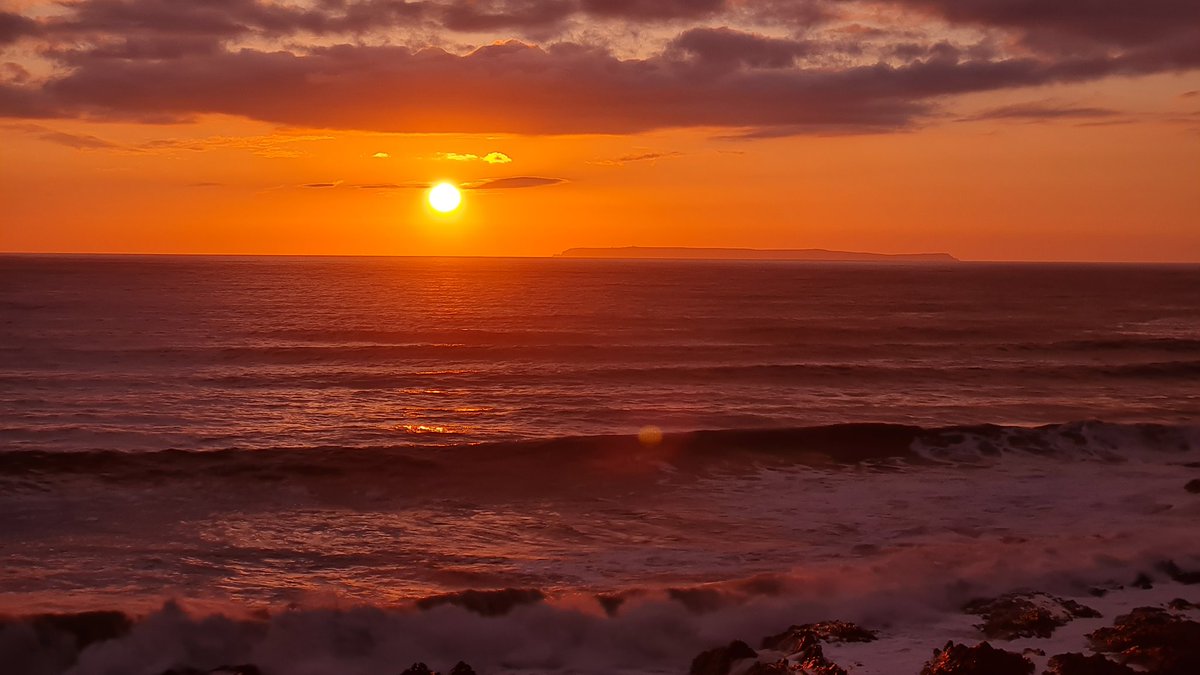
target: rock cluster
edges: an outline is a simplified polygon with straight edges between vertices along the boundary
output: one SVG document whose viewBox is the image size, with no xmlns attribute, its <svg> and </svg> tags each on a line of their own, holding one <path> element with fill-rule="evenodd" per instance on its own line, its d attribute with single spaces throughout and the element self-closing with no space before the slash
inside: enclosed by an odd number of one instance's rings
<svg viewBox="0 0 1200 675">
<path fill-rule="evenodd" d="M 1102 616 L 1095 610 L 1072 600 L 1067 600 L 1043 593 L 1009 594 L 992 599 L 980 599 L 969 602 L 964 608 L 965 613 L 982 616 L 985 621 L 977 626 L 989 640 L 1010 640 L 1029 637 L 1048 638 L 1058 628 L 1077 618 L 1094 618 Z"/>
<path fill-rule="evenodd" d="M 1200 672 L 1200 624 L 1164 609 L 1153 607 L 1141 607 L 1117 618 L 1112 627 L 1098 629 L 1087 636 L 1093 650 L 1116 655 L 1121 661 L 1141 667 L 1153 675 L 1195 675 Z"/>
<path fill-rule="evenodd" d="M 995 648 L 986 642 L 970 647 L 950 641 L 941 650 L 934 650 L 933 658 L 927 662 L 921 671 L 921 675 L 1032 675 L 1035 668 L 1033 662 L 1019 654 Z"/>
<path fill-rule="evenodd" d="M 763 638 L 760 643 L 761 654 L 742 641 L 736 641 L 727 646 L 703 652 L 692 663 L 689 675 L 728 675 L 739 660 L 756 659 L 742 675 L 767 675 L 788 673 L 794 675 L 846 675 L 846 671 L 825 656 L 822 643 L 855 642 L 869 642 L 876 639 L 876 633 L 849 622 L 830 621 L 792 626 L 781 633 Z"/>
</svg>

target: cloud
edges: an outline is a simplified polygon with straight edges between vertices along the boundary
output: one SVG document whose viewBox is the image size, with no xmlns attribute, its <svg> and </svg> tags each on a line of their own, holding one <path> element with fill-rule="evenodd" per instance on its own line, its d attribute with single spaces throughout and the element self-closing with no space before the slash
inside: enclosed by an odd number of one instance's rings
<svg viewBox="0 0 1200 675">
<path fill-rule="evenodd" d="M 304 184 L 300 187 L 307 188 L 320 189 L 333 188 L 337 187 L 341 183 L 334 182 L 336 183 L 314 183 Z"/>
<path fill-rule="evenodd" d="M 383 152 L 375 152 L 371 157 L 375 159 L 386 159 L 390 158 L 389 153 Z"/>
<path fill-rule="evenodd" d="M 0 11 L 0 46 L 12 43 L 23 37 L 36 34 L 39 29 L 37 22 L 27 17 L 10 12 Z"/>
<path fill-rule="evenodd" d="M 258 156 L 272 158 L 294 158 L 304 156 L 308 153 L 294 146 L 298 144 L 333 140 L 334 136 L 314 134 L 276 134 L 245 136 L 213 136 L 202 138 L 171 138 L 154 140 L 128 148 L 131 152 L 152 153 L 168 153 L 181 151 L 202 152 L 220 149 L 238 149 L 247 150 Z"/>
<path fill-rule="evenodd" d="M 81 150 L 112 149 L 122 147 L 118 144 L 92 135 L 82 134 L 75 134 L 56 130 L 34 124 L 10 124 L 3 127 L 33 135 L 40 140 Z"/>
<path fill-rule="evenodd" d="M 477 190 L 516 189 L 548 186 L 566 183 L 565 179 L 557 178 L 533 177 L 521 176 L 488 180 L 463 186 L 464 189 Z"/>
<path fill-rule="evenodd" d="M 442 160 L 464 162 L 468 162 L 481 161 L 490 164 L 507 164 L 513 161 L 509 156 L 501 152 L 491 152 L 481 157 L 481 156 L 471 153 L 442 152 L 444 153 L 438 153 L 437 158 Z"/>
<path fill-rule="evenodd" d="M 1062 119 L 1088 119 L 1109 118 L 1121 115 L 1119 111 L 1106 108 L 1057 105 L 1043 101 L 1014 104 L 990 109 L 961 119 L 960 121 L 1007 120 L 1028 121 L 1044 121 Z"/>
<path fill-rule="evenodd" d="M 669 152 L 646 152 L 629 154 L 613 159 L 594 160 L 588 163 L 610 166 L 622 166 L 629 163 L 646 162 L 654 162 L 660 159 L 671 158 L 681 156 L 683 153 L 675 151 Z"/>
<path fill-rule="evenodd" d="M 426 182 L 409 182 L 407 183 L 375 183 L 354 185 L 353 187 L 357 189 L 378 190 L 415 189 L 427 189 L 432 187 L 432 183 Z"/>
<path fill-rule="evenodd" d="M 729 67 L 741 65 L 759 68 L 785 68 L 793 65 L 798 57 L 811 52 L 815 48 L 812 42 L 775 38 L 723 28 L 696 28 L 685 31 L 670 43 L 669 48 L 711 64 L 722 64 Z"/>
<path fill-rule="evenodd" d="M 224 114 L 295 127 L 414 133 L 618 134 L 687 127 L 719 128 L 736 137 L 885 132 L 912 129 L 940 118 L 950 96 L 1200 68 L 1200 4 L 1190 0 L 1064 0 L 1058 3 L 1029 0 L 778 0 L 752 4 L 719 0 L 358 0 L 331 0 L 302 4 L 244 0 L 194 4 L 161 0 L 75 0 L 54 16 L 38 19 L 0 14 L 0 39 L 28 41 L 47 62 L 38 77 L 0 80 L 0 116 L 28 119 L 70 118 L 123 121 L 184 121 L 208 114 Z M 580 21 L 600 18 L 564 34 L 581 37 L 536 45 L 509 40 L 462 52 L 414 44 L 458 44 L 443 32 L 495 30 L 512 35 Z M 735 22 L 766 16 L 796 20 L 793 37 L 758 34 Z M 640 20 L 662 22 L 639 43 L 637 55 L 608 46 L 638 28 Z M 876 16 L 869 34 L 853 35 L 842 17 Z M 804 32 L 799 25 L 835 22 L 824 30 Z M 295 149 L 275 148 L 279 156 L 295 155 Z"/>
</svg>

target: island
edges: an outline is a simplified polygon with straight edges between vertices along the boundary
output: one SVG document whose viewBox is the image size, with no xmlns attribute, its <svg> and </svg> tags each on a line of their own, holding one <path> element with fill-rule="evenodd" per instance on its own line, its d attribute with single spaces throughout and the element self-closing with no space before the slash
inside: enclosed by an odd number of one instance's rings
<svg viewBox="0 0 1200 675">
<path fill-rule="evenodd" d="M 679 260 L 762 260 L 787 261 L 872 262 L 939 263 L 956 263 L 961 261 L 947 253 L 890 254 L 838 251 L 822 249 L 766 249 L 732 248 L 664 247 L 648 247 L 631 246 L 606 248 L 570 248 L 554 256 L 564 258 L 640 259 Z"/>
</svg>

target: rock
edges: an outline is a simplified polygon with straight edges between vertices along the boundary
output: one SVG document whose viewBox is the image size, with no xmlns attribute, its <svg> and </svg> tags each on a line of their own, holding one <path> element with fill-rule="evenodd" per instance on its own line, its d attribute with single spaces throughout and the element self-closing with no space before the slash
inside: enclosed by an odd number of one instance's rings
<svg viewBox="0 0 1200 675">
<path fill-rule="evenodd" d="M 1192 585 L 1200 583 L 1200 571 L 1186 571 L 1182 569 L 1173 561 L 1168 560 L 1157 565 L 1158 569 L 1164 572 L 1174 581 L 1187 585 Z"/>
<path fill-rule="evenodd" d="M 757 657 L 757 652 L 741 641 L 734 641 L 727 646 L 717 648 L 703 652 L 694 659 L 689 670 L 690 675 L 728 675 L 734 662 L 744 659 Z"/>
<path fill-rule="evenodd" d="M 1196 494 L 1200 494 L 1200 479 L 1194 479 L 1185 484 L 1185 490 L 1190 493 Z"/>
<path fill-rule="evenodd" d="M 823 622 L 815 624 L 795 625 L 782 633 L 764 638 L 761 643 L 762 649 L 783 652 L 788 655 L 788 660 L 794 663 L 803 672 L 809 675 L 845 675 L 846 671 L 825 656 L 821 644 L 822 639 L 831 642 L 867 642 L 875 639 L 875 633 L 846 622 Z"/>
<path fill-rule="evenodd" d="M 948 642 L 942 650 L 934 650 L 934 657 L 922 668 L 921 675 L 1032 675 L 1035 665 L 1022 655 L 994 648 L 989 643 L 984 642 L 974 647 Z"/>
<path fill-rule="evenodd" d="M 1113 626 L 1099 629 L 1087 636 L 1094 651 L 1120 654 L 1122 661 L 1142 666 L 1155 675 L 1195 675 L 1200 672 L 1200 623 L 1182 617 L 1160 608 L 1142 607 L 1116 618 Z"/>
<path fill-rule="evenodd" d="M 1053 656 L 1048 663 L 1048 668 L 1043 675 L 1137 675 L 1137 672 L 1125 665 L 1116 663 L 1100 655 L 1096 654 L 1086 656 L 1080 653 L 1067 653 Z"/>
<path fill-rule="evenodd" d="M 417 662 L 400 674 L 402 675 L 437 675 L 436 673 L 432 672 L 426 664 L 422 662 Z"/>
<path fill-rule="evenodd" d="M 1200 609 L 1200 603 L 1190 602 L 1181 598 L 1177 598 L 1172 600 L 1167 604 L 1170 609 L 1181 611 L 1195 609 Z"/>
<path fill-rule="evenodd" d="M 757 662 L 741 675 L 785 675 L 793 673 L 791 666 L 787 659 L 783 659 L 771 663 Z"/>
<path fill-rule="evenodd" d="M 965 613 L 982 616 L 985 622 L 976 626 L 988 639 L 1009 640 L 1026 637 L 1048 638 L 1058 628 L 1077 618 L 1093 618 L 1101 616 L 1097 611 L 1072 600 L 1066 600 L 1043 593 L 1009 594 L 992 599 L 980 599 L 969 602 L 964 608 Z"/>
<path fill-rule="evenodd" d="M 1131 585 L 1144 590 L 1148 590 L 1153 588 L 1153 583 L 1149 576 L 1144 573 L 1139 573 Z"/>
<path fill-rule="evenodd" d="M 489 591 L 470 590 L 428 597 L 417 601 L 416 605 L 421 609 L 426 610 L 446 604 L 457 606 L 486 617 L 503 616 L 518 606 L 538 603 L 545 599 L 545 594 L 536 589 L 506 589 Z"/>
<path fill-rule="evenodd" d="M 810 624 L 794 625 L 780 634 L 763 638 L 760 648 L 785 652 L 789 654 L 799 652 L 809 637 L 833 643 L 842 642 L 870 642 L 877 639 L 877 633 L 849 622 L 839 621 L 829 621 Z"/>
<path fill-rule="evenodd" d="M 464 662 L 459 661 L 450 671 L 450 675 L 476 675 L 476 674 L 472 667 Z"/>
</svg>

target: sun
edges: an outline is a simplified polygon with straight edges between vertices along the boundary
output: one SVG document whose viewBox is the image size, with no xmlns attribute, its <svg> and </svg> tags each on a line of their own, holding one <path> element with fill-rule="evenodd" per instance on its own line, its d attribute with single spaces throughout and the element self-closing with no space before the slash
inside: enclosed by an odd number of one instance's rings
<svg viewBox="0 0 1200 675">
<path fill-rule="evenodd" d="M 439 183 L 432 188 L 428 194 L 429 205 L 435 210 L 441 213 L 449 213 L 455 210 L 460 206 L 462 199 L 460 191 L 453 185 L 449 183 Z"/>
</svg>

